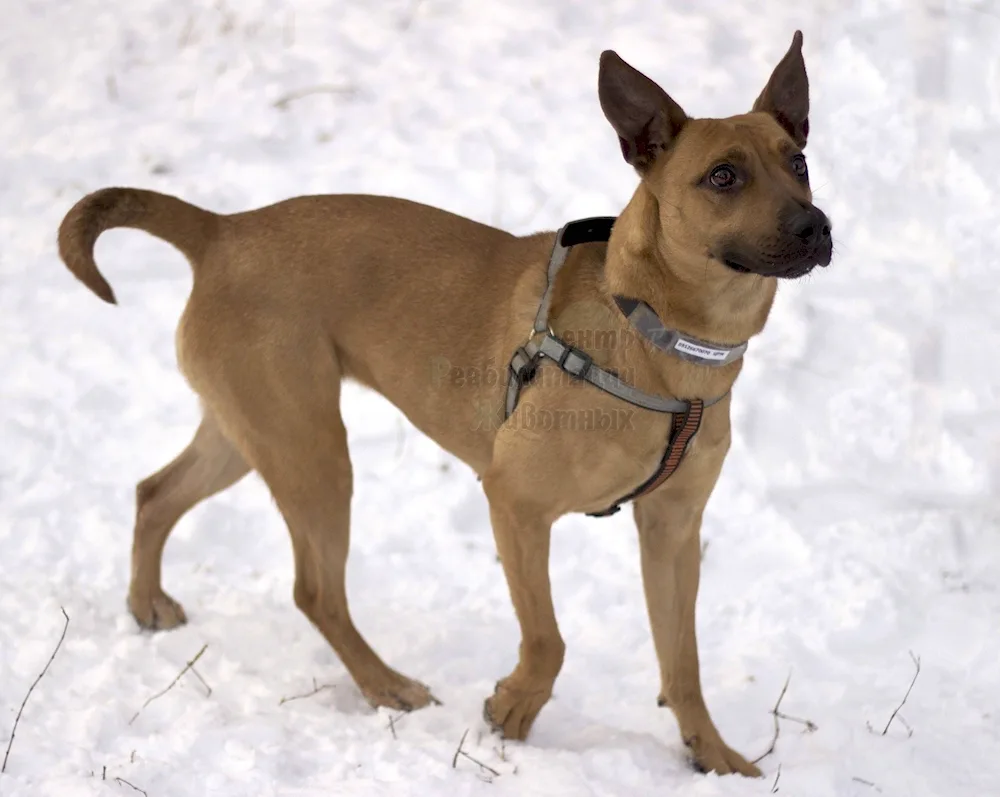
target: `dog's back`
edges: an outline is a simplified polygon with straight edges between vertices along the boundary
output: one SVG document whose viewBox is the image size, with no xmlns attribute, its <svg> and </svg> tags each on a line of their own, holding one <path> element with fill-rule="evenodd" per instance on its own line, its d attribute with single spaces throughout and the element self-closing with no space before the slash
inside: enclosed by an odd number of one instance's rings
<svg viewBox="0 0 1000 797">
<path fill-rule="evenodd" d="M 220 216 L 165 194 L 130 188 L 107 188 L 83 198 L 67 213 L 59 232 L 60 253 L 70 270 L 99 297 L 113 303 L 116 297 L 93 260 L 94 243 L 103 230 L 124 226 L 144 230 L 174 245 L 190 260 L 194 274 L 192 293 L 178 332 L 178 355 L 182 370 L 200 394 L 208 386 L 205 372 L 218 373 L 217 358 L 235 359 L 238 347 L 268 347 L 268 341 L 306 336 L 325 339 L 334 348 L 341 372 L 384 394 L 418 427 L 477 469 L 489 460 L 492 432 L 483 407 L 500 405 L 509 350 L 526 330 L 544 279 L 544 265 L 553 241 L 550 233 L 521 238 L 458 215 L 408 200 L 370 195 L 323 195 L 298 197 L 244 213 Z"/>
</svg>

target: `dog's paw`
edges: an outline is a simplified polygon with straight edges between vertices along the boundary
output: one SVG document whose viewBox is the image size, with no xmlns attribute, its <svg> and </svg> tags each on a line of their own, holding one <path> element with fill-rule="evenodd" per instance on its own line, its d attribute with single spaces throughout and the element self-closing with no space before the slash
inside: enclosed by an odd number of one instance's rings
<svg viewBox="0 0 1000 797">
<path fill-rule="evenodd" d="M 748 761 L 740 754 L 727 746 L 722 739 L 717 737 L 710 741 L 705 741 L 696 735 L 683 740 L 692 755 L 692 763 L 696 769 L 702 772 L 714 772 L 719 775 L 734 774 L 740 774 L 749 777 L 762 777 L 762 772 L 756 765 Z"/>
<path fill-rule="evenodd" d="M 551 696 L 551 688 L 530 690 L 517 688 L 511 684 L 508 678 L 497 684 L 493 695 L 485 701 L 483 716 L 488 725 L 495 731 L 499 731 L 506 740 L 525 740 L 535 719 L 543 706 L 547 703 Z"/>
<path fill-rule="evenodd" d="M 419 709 L 431 704 L 440 705 L 440 701 L 432 694 L 427 686 L 397 673 L 390 671 L 389 675 L 379 683 L 369 683 L 359 687 L 368 703 L 374 708 L 383 707 L 395 710 L 408 712 Z"/>
<path fill-rule="evenodd" d="M 140 598 L 130 593 L 127 606 L 141 628 L 148 630 L 168 630 L 187 623 L 187 618 L 181 605 L 163 591 L 151 595 L 147 594 Z"/>
</svg>

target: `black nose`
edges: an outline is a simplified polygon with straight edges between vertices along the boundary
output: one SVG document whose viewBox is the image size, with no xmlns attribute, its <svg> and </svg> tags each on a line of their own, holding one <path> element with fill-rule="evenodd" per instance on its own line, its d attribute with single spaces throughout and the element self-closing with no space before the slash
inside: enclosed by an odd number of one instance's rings
<svg viewBox="0 0 1000 797">
<path fill-rule="evenodd" d="M 814 206 L 801 206 L 790 218 L 787 224 L 787 230 L 790 234 L 794 235 L 810 246 L 817 246 L 823 244 L 830 238 L 831 232 L 829 220 L 823 212 Z"/>
</svg>

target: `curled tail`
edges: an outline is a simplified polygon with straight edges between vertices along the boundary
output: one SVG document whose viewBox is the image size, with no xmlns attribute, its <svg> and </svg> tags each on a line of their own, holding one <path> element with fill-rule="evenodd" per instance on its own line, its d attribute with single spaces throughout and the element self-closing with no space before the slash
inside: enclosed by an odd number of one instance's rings
<svg viewBox="0 0 1000 797">
<path fill-rule="evenodd" d="M 101 233 L 111 228 L 124 227 L 140 229 L 166 241 L 182 252 L 196 269 L 214 233 L 218 216 L 172 196 L 142 189 L 112 187 L 101 189 L 82 198 L 68 211 L 59 228 L 58 243 L 60 256 L 69 270 L 95 294 L 108 303 L 116 304 L 114 292 L 97 267 L 93 254 L 94 246 Z"/>
</svg>

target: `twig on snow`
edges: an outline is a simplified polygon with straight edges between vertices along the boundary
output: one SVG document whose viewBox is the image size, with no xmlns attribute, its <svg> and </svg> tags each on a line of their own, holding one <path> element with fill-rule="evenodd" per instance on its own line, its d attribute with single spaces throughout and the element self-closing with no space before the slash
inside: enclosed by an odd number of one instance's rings
<svg viewBox="0 0 1000 797">
<path fill-rule="evenodd" d="M 395 715 L 390 714 L 388 721 L 387 727 L 390 731 L 394 740 L 398 739 L 395 726 L 396 721 L 406 716 L 407 712 L 405 711 L 401 711 Z"/>
<path fill-rule="evenodd" d="M 881 794 L 882 790 L 874 783 L 863 779 L 859 777 L 852 777 L 852 781 L 868 786 L 874 789 Z"/>
<path fill-rule="evenodd" d="M 818 730 L 818 726 L 811 720 L 794 717 L 777 711 L 776 716 L 781 719 L 782 719 L 803 725 L 804 729 L 803 733 L 811 733 Z"/>
<path fill-rule="evenodd" d="M 194 665 L 206 651 L 208 646 L 206 643 L 193 658 L 185 666 L 165 689 L 147 699 L 140 709 L 138 709 L 128 723 L 131 726 L 141 713 L 150 703 L 166 694 L 175 686 L 188 671 L 193 669 Z"/>
<path fill-rule="evenodd" d="M 190 667 L 190 671 L 206 689 L 206 698 L 211 696 L 213 692 L 212 688 L 194 667 Z"/>
<path fill-rule="evenodd" d="M 780 711 L 780 706 L 789 686 L 791 675 L 790 671 L 783 686 L 775 705 L 771 711 L 774 723 L 774 729 L 771 743 L 767 751 L 752 762 L 755 764 L 775 752 L 777 742 L 780 735 L 780 720 L 782 719 L 794 722 L 803 725 L 805 728 L 804 732 L 809 733 L 813 732 L 819 728 L 812 720 L 798 718 L 784 713 Z"/>
<path fill-rule="evenodd" d="M 311 697 L 322 691 L 329 689 L 334 689 L 336 685 L 330 684 L 318 684 L 315 678 L 313 678 L 313 688 L 310 692 L 286 697 L 283 697 L 279 702 L 279 706 L 292 701 Z"/>
<path fill-rule="evenodd" d="M 273 107 L 284 111 L 292 102 L 299 99 L 317 94 L 338 94 L 350 96 L 354 94 L 357 90 L 355 86 L 349 84 L 343 85 L 325 84 L 289 92 L 280 97 L 272 103 Z"/>
<path fill-rule="evenodd" d="M 758 763 L 766 757 L 774 753 L 780 733 L 779 710 L 782 701 L 787 691 L 790 682 L 791 672 L 790 672 L 785 682 L 774 707 L 771 712 L 773 717 L 774 727 L 772 739 L 769 747 L 764 753 L 753 761 L 754 765 Z"/>
<path fill-rule="evenodd" d="M 452 768 L 455 769 L 457 768 L 457 762 L 466 738 L 468 734 L 469 730 L 468 727 L 463 734 L 453 757 L 452 764 Z"/>
<path fill-rule="evenodd" d="M 0 774 L 5 773 L 8 760 L 18 725 L 27 702 L 36 687 L 48 670 L 59 650 L 65 638 L 70 620 L 68 615 L 63 607 L 59 607 L 65 620 L 64 626 L 61 635 L 49 659 L 43 669 L 29 688 L 16 715 L 4 757 L 2 767 L 0 767 Z"/>
<path fill-rule="evenodd" d="M 119 777 L 115 777 L 115 782 L 120 785 L 125 785 L 129 787 L 135 791 L 140 793 L 148 797 L 148 793 L 144 790 L 138 787 L 126 780 Z"/>
<path fill-rule="evenodd" d="M 901 702 L 892 713 L 881 734 L 882 736 L 886 735 L 894 719 L 896 719 L 899 712 L 906 702 L 921 671 L 921 664 L 920 657 L 914 655 L 912 651 L 908 651 L 911 659 L 915 667 L 915 672 L 907 690 Z M 908 728 L 910 737 L 913 733 L 912 728 L 900 717 L 900 721 Z"/>
<path fill-rule="evenodd" d="M 780 779 L 781 771 L 781 765 L 779 764 L 776 775 L 775 779 L 769 792 L 773 794 L 779 792 L 778 784 Z"/>
<path fill-rule="evenodd" d="M 452 766 L 453 769 L 457 768 L 457 764 L 459 756 L 464 757 L 480 767 L 480 769 L 493 775 L 499 777 L 501 773 L 489 766 L 483 763 L 464 751 L 463 747 L 469 731 L 467 728 L 461 738 L 458 746 L 453 757 Z"/>
</svg>

